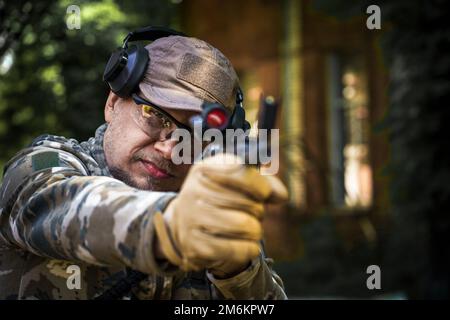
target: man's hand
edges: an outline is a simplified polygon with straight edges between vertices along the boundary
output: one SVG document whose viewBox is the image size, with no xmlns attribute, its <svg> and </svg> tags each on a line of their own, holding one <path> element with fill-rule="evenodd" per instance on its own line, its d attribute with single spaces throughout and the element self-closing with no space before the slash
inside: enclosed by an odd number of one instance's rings
<svg viewBox="0 0 450 320">
<path fill-rule="evenodd" d="M 207 269 L 219 277 L 226 277 L 239 272 L 246 268 L 251 260 L 259 255 L 260 248 L 259 243 L 262 237 L 262 229 L 261 222 L 264 210 L 264 202 L 278 203 L 287 199 L 287 191 L 283 184 L 274 176 L 261 176 L 255 168 L 238 164 L 236 156 L 228 154 L 220 154 L 193 165 L 183 185 L 179 194 L 168 206 L 164 213 L 164 219 L 160 214 L 156 214 L 154 219 L 157 236 L 161 250 L 170 262 L 187 271 Z"/>
</svg>

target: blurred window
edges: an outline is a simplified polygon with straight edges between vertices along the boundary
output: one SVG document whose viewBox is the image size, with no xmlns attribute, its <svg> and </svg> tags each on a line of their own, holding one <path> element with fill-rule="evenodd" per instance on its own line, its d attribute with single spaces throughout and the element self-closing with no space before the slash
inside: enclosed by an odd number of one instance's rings
<svg viewBox="0 0 450 320">
<path fill-rule="evenodd" d="M 369 144 L 369 113 L 367 75 L 363 59 L 359 56 L 348 56 L 336 54 L 330 54 L 327 60 L 327 74 L 328 90 L 327 94 L 329 147 L 330 189 L 331 202 L 336 207 L 359 207 L 366 208 L 372 206 L 372 170 L 369 160 L 370 149 Z"/>
</svg>

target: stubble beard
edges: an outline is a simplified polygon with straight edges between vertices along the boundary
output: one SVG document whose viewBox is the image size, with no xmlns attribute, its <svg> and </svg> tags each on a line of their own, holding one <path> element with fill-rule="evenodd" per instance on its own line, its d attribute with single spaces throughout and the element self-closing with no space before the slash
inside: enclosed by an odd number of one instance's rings
<svg viewBox="0 0 450 320">
<path fill-rule="evenodd" d="M 145 183 L 139 183 L 127 172 L 117 167 L 109 168 L 111 174 L 114 178 L 119 180 L 132 187 L 143 190 L 152 191 L 164 191 L 159 181 L 149 176 L 145 177 Z"/>
<path fill-rule="evenodd" d="M 127 171 L 116 165 L 110 165 L 107 160 L 108 169 L 113 178 L 117 179 L 134 188 L 150 191 L 178 191 L 179 187 L 173 185 L 177 184 L 176 178 L 162 179 L 157 179 L 150 176 L 144 176 L 144 182 L 140 182 Z M 156 164 L 159 167 L 169 172 L 175 172 L 172 164 L 162 159 L 155 159 L 155 157 L 151 157 L 147 159 L 146 154 L 142 151 L 138 151 L 131 157 L 131 164 L 136 164 L 143 159 L 150 160 Z M 113 142 L 112 138 L 120 128 L 116 128 L 115 126 L 109 125 L 104 136 L 104 147 L 105 157 L 109 152 L 109 155 L 116 153 L 116 146 Z"/>
</svg>

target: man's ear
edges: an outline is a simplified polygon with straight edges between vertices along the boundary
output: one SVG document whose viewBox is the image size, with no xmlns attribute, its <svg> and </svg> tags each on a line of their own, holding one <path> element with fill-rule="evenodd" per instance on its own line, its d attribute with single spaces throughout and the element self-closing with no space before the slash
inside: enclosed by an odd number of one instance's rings
<svg viewBox="0 0 450 320">
<path fill-rule="evenodd" d="M 108 124 L 111 121 L 113 116 L 114 110 L 116 106 L 119 99 L 119 96 L 114 93 L 111 90 L 105 104 L 104 114 L 105 120 Z"/>
</svg>

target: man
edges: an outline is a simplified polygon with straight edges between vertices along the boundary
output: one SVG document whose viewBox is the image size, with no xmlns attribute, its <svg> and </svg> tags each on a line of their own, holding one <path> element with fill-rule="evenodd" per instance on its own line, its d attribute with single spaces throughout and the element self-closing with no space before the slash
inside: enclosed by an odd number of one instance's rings
<svg viewBox="0 0 450 320">
<path fill-rule="evenodd" d="M 150 59 L 143 78 L 131 97 L 122 98 L 111 91 L 105 105 L 105 124 L 98 128 L 94 137 L 84 142 L 48 135 L 37 137 L 29 147 L 18 153 L 6 166 L 0 193 L 0 299 L 111 299 L 122 298 L 157 299 L 286 299 L 281 279 L 271 270 L 271 260 L 266 258 L 259 245 L 262 237 L 261 221 L 264 203 L 283 201 L 286 197 L 285 187 L 274 177 L 263 177 L 253 168 L 236 163 L 233 155 L 214 156 L 193 165 L 185 164 L 175 165 L 171 160 L 171 154 L 176 142 L 169 138 L 177 128 L 187 127 L 191 116 L 200 112 L 203 101 L 219 102 L 232 112 L 239 80 L 229 61 L 214 47 L 198 39 L 179 36 L 172 36 L 158 39 L 145 47 Z M 186 60 L 187 55 L 203 62 L 198 69 Z M 186 77 L 182 76 L 180 70 L 187 70 Z M 220 79 L 214 69 L 224 76 Z"/>
</svg>

